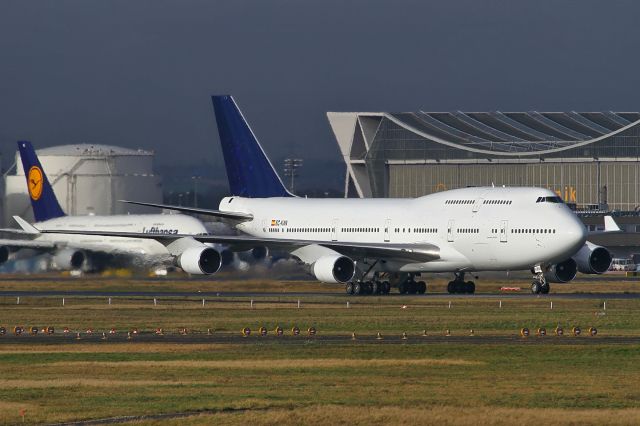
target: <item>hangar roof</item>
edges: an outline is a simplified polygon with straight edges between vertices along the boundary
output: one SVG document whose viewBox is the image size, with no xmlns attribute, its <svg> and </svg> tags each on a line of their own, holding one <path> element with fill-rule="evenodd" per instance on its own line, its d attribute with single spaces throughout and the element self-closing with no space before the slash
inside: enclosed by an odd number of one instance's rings
<svg viewBox="0 0 640 426">
<path fill-rule="evenodd" d="M 564 148 L 577 144 L 593 142 L 614 134 L 640 121 L 640 112 L 539 112 L 535 111 L 525 112 L 427 112 L 389 113 L 385 115 L 403 127 L 446 142 L 465 148 L 497 152 L 531 152 L 546 151 Z"/>
<path fill-rule="evenodd" d="M 37 152 L 39 155 L 44 156 L 50 155 L 51 156 L 122 156 L 153 155 L 154 152 L 140 149 L 130 149 L 121 147 L 99 144 L 70 144 L 38 149 Z"/>
</svg>

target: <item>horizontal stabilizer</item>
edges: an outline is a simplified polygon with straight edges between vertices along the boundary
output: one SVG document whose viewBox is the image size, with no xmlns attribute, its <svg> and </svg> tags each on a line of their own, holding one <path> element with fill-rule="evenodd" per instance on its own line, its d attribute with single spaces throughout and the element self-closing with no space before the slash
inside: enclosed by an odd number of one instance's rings
<svg viewBox="0 0 640 426">
<path fill-rule="evenodd" d="M 142 202 L 123 200 L 118 200 L 118 201 L 129 204 L 139 205 L 171 210 L 179 211 L 187 213 L 198 214 L 217 217 L 223 219 L 242 222 L 253 220 L 253 215 L 247 213 L 233 212 L 187 207 L 154 203 Z"/>
</svg>

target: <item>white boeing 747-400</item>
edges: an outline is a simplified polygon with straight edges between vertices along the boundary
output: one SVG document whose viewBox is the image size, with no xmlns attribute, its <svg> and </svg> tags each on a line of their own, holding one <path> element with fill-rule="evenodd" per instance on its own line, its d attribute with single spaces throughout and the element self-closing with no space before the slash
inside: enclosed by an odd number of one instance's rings
<svg viewBox="0 0 640 426">
<path fill-rule="evenodd" d="M 113 232 L 97 234 L 113 236 L 149 237 L 168 242 L 190 237 L 200 242 L 224 244 L 234 251 L 260 247 L 287 251 L 302 262 L 318 280 L 329 283 L 344 283 L 349 294 L 388 293 L 392 284 L 397 285 L 401 293 L 425 293 L 426 283 L 415 279 L 428 272 L 451 272 L 454 276 L 448 287 L 450 293 L 474 293 L 475 283 L 465 280 L 465 274 L 481 271 L 504 271 L 531 270 L 534 277 L 531 287 L 533 293 L 549 293 L 549 282 L 568 282 L 574 278 L 578 270 L 585 273 L 604 273 L 612 258 L 605 248 L 588 243 L 586 229 L 573 212 L 551 190 L 538 188 L 475 187 L 445 191 L 413 199 L 311 199 L 295 197 L 286 190 L 231 96 L 213 96 L 213 103 L 232 196 L 222 199 L 218 210 L 197 209 L 140 202 L 133 203 L 217 216 L 232 223 L 244 236 L 161 235 L 155 236 Z"/>
<path fill-rule="evenodd" d="M 188 215 L 150 214 L 99 216 L 68 216 L 62 211 L 51 186 L 31 144 L 22 140 L 18 146 L 27 181 L 28 191 L 36 222 L 32 225 L 18 217 L 14 217 L 23 231 L 4 229 L 3 233 L 14 237 L 0 239 L 0 264 L 8 259 L 10 252 L 25 248 L 52 253 L 54 266 L 59 269 L 100 269 L 110 266 L 134 266 L 149 269 L 157 269 L 175 265 L 192 274 L 214 274 L 220 267 L 224 258 L 231 260 L 232 253 L 187 237 L 162 244 L 163 240 L 145 238 L 105 237 L 77 234 L 57 234 L 45 232 L 66 229 L 77 231 L 115 231 L 138 233 L 145 235 L 207 234 L 204 225 L 197 219 Z"/>
</svg>

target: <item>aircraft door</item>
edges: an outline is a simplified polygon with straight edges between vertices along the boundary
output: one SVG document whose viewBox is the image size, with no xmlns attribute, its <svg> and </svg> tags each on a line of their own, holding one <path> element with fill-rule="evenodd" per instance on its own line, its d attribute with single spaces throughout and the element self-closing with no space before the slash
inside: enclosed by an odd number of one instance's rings
<svg viewBox="0 0 640 426">
<path fill-rule="evenodd" d="M 386 242 L 390 242 L 391 225 L 391 221 L 390 219 L 386 219 L 384 225 L 384 241 Z"/>
<path fill-rule="evenodd" d="M 476 199 L 473 205 L 473 207 L 472 212 L 475 213 L 479 211 L 481 205 L 483 204 L 484 198 L 480 198 Z"/>
<path fill-rule="evenodd" d="M 455 220 L 449 220 L 447 230 L 447 241 L 449 242 L 453 242 L 454 240 L 454 232 Z"/>
<path fill-rule="evenodd" d="M 502 220 L 500 226 L 500 242 L 507 242 L 508 222 L 507 220 Z"/>
<path fill-rule="evenodd" d="M 337 241 L 337 235 L 339 222 L 340 221 L 336 218 L 332 220 L 331 236 L 331 240 L 333 241 Z"/>
</svg>

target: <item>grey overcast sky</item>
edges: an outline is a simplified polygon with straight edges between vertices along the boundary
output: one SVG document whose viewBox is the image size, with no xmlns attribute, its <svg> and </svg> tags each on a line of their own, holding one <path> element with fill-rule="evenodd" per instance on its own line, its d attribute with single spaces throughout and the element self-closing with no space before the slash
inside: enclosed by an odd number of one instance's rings
<svg viewBox="0 0 640 426">
<path fill-rule="evenodd" d="M 10 1 L 0 0 L 0 144 L 6 168 L 15 150 L 16 139 L 31 139 L 37 147 L 84 142 L 101 143 L 156 150 L 159 164 L 187 164 L 204 160 L 219 164 L 220 153 L 209 94 L 233 94 L 270 156 L 292 155 L 303 156 L 307 161 L 339 159 L 337 147 L 326 118 L 325 111 L 496 110 L 639 110 L 640 1 L 535 1 L 427 0 L 217 1 L 129 1 Z"/>
</svg>

